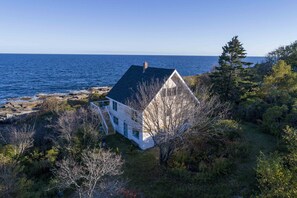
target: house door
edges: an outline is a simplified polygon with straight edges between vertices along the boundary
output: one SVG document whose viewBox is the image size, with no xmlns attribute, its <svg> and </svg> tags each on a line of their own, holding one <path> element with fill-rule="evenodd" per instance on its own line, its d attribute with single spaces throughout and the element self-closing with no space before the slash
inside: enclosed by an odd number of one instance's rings
<svg viewBox="0 0 297 198">
<path fill-rule="evenodd" d="M 126 123 L 124 121 L 124 136 L 128 137 L 128 127 Z"/>
</svg>

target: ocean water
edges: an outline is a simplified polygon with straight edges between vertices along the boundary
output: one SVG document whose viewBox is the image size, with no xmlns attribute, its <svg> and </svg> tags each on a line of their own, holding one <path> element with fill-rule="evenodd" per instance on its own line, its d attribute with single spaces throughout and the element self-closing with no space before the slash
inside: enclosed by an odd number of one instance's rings
<svg viewBox="0 0 297 198">
<path fill-rule="evenodd" d="M 147 61 L 151 67 L 174 68 L 183 76 L 199 74 L 210 71 L 217 64 L 218 56 L 156 56 L 134 55 L 61 55 L 27 54 L 0 54 L 0 103 L 5 101 L 5 99 L 26 96 L 32 96 L 39 93 L 66 93 L 70 91 L 79 90 L 97 86 L 113 86 L 117 81 L 131 65 L 142 65 L 144 61 Z M 255 63 L 263 61 L 264 57 L 248 57 L 247 61 Z"/>
</svg>

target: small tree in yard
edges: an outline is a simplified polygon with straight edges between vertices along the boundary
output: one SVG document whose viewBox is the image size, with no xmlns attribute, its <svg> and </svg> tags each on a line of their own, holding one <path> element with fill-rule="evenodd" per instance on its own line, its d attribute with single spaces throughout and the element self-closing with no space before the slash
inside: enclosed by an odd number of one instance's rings
<svg viewBox="0 0 297 198">
<path fill-rule="evenodd" d="M 22 174 L 23 168 L 20 163 L 22 157 L 26 150 L 32 147 L 34 141 L 33 136 L 35 132 L 34 127 L 28 125 L 24 125 L 20 127 L 11 127 L 7 128 L 6 132 L 0 132 L 0 144 L 5 144 L 4 148 L 8 151 L 6 152 L 0 153 L 0 197 L 13 197 L 17 196 L 18 191 L 22 191 L 20 190 L 25 187 L 23 186 L 26 182 L 26 180 L 22 178 Z"/>
<path fill-rule="evenodd" d="M 121 156 L 114 153 L 109 150 L 100 149 L 96 149 L 91 151 L 83 151 L 80 162 L 71 157 L 69 157 L 57 163 L 57 169 L 53 170 L 53 171 L 57 178 L 59 187 L 65 189 L 70 187 L 74 188 L 80 197 L 107 197 L 112 196 L 117 194 L 122 186 L 122 182 L 115 177 L 122 174 L 122 171 L 121 171 L 123 163 Z"/>
<path fill-rule="evenodd" d="M 81 108 L 74 111 L 66 111 L 60 114 L 55 125 L 53 127 L 57 132 L 58 134 L 52 138 L 53 140 L 59 147 L 68 152 L 72 152 L 76 146 L 81 149 L 85 149 L 94 148 L 98 142 L 101 135 L 99 129 L 100 123 L 99 115 L 95 113 L 89 109 Z"/>
<path fill-rule="evenodd" d="M 23 154 L 27 149 L 33 146 L 34 139 L 33 136 L 35 134 L 35 130 L 33 126 L 28 125 L 24 125 L 20 127 L 11 127 L 7 128 L 6 133 L 0 132 L 0 143 L 12 145 L 13 151 L 14 151 L 14 155 L 18 157 L 19 156 Z"/>
<path fill-rule="evenodd" d="M 164 87 L 160 90 L 164 83 L 158 79 L 154 79 L 150 82 L 144 82 L 139 84 L 135 97 L 130 99 L 129 106 L 133 109 L 131 112 L 133 116 L 136 110 L 138 116 L 136 116 L 139 130 L 149 134 L 152 137 L 155 144 L 159 149 L 159 156 L 160 164 L 166 166 L 169 159 L 178 147 L 184 144 L 184 139 L 185 135 L 193 133 L 202 133 L 214 123 L 220 116 L 224 114 L 221 110 L 224 109 L 222 103 L 218 101 L 218 97 L 210 97 L 206 89 L 200 92 L 199 102 L 187 89 L 183 83 L 177 83 L 177 88 L 173 89 L 169 87 Z"/>
</svg>

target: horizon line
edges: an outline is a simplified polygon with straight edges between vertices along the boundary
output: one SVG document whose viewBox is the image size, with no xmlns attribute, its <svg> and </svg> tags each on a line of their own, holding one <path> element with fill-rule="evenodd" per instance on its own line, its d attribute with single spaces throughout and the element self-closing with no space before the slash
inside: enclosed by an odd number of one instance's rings
<svg viewBox="0 0 297 198">
<path fill-rule="evenodd" d="M 221 55 L 206 55 L 188 54 L 183 55 L 181 54 L 136 54 L 138 53 L 134 54 L 116 53 L 30 53 L 32 52 L 26 53 L 4 52 L 0 52 L 0 56 L 2 54 L 8 54 L 25 55 L 105 55 L 122 56 L 210 56 L 217 57 Z M 266 57 L 266 55 L 248 55 L 245 57 Z"/>
</svg>

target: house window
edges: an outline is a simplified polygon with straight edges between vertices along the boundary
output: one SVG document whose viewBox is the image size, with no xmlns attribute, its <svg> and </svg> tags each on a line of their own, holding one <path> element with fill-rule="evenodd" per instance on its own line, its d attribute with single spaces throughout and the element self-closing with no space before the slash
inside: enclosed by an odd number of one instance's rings
<svg viewBox="0 0 297 198">
<path fill-rule="evenodd" d="M 176 94 L 176 87 L 172 87 L 174 88 L 168 88 L 167 91 L 167 96 L 175 96 Z"/>
<path fill-rule="evenodd" d="M 168 88 L 167 91 L 167 96 L 172 96 L 172 92 L 171 88 Z"/>
<path fill-rule="evenodd" d="M 113 104 L 113 110 L 116 111 L 117 111 L 117 104 L 114 100 L 112 104 Z"/>
<path fill-rule="evenodd" d="M 131 119 L 136 122 L 137 122 L 137 116 L 138 116 L 136 111 L 132 110 L 132 112 Z"/>
<path fill-rule="evenodd" d="M 164 87 L 161 91 L 161 95 L 162 97 L 166 97 L 166 89 Z"/>
<path fill-rule="evenodd" d="M 182 87 L 177 87 L 177 95 L 181 95 L 182 91 Z"/>
<path fill-rule="evenodd" d="M 119 122 L 117 117 L 113 116 L 113 122 L 117 125 L 118 125 L 118 121 Z"/>
<path fill-rule="evenodd" d="M 177 95 L 177 87 L 173 87 L 175 88 L 172 88 L 172 94 L 173 96 Z"/>
<path fill-rule="evenodd" d="M 172 88 L 163 88 L 161 91 L 161 96 L 164 97 L 169 96 L 173 96 L 181 94 L 181 87 L 174 87 Z"/>
<path fill-rule="evenodd" d="M 132 134 L 135 138 L 139 139 L 140 132 L 138 130 L 134 129 L 132 130 Z"/>
</svg>

